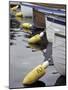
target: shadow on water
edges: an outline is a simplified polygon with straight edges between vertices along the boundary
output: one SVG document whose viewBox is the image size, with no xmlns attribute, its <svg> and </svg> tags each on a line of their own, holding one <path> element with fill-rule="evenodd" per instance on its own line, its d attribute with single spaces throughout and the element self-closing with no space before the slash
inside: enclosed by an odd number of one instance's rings
<svg viewBox="0 0 68 90">
<path fill-rule="evenodd" d="M 35 87 L 45 87 L 46 86 L 44 82 L 40 81 L 36 81 L 36 82 L 30 85 L 24 85 L 24 88 L 28 88 Z"/>
<path fill-rule="evenodd" d="M 55 86 L 62 86 L 66 85 L 66 76 L 60 76 L 56 81 Z"/>
<path fill-rule="evenodd" d="M 11 88 L 10 86 L 10 89 L 17 89 L 28 88 L 41 87 L 45 87 L 46 86 L 44 82 L 40 81 L 36 81 L 36 82 L 30 85 L 21 85 L 24 87 L 19 87 Z"/>
<path fill-rule="evenodd" d="M 24 37 L 26 38 L 30 38 L 31 37 L 30 34 L 25 34 Z"/>
<path fill-rule="evenodd" d="M 13 45 L 15 44 L 12 42 L 10 42 L 11 47 Z"/>
</svg>

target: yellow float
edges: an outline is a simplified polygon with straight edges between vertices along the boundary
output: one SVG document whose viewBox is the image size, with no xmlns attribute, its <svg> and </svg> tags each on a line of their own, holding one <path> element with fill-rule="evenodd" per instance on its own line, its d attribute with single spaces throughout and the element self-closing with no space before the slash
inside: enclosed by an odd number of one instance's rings
<svg viewBox="0 0 68 90">
<path fill-rule="evenodd" d="M 16 20 L 20 22 L 24 21 L 23 20 L 23 18 L 21 17 L 16 17 Z"/>
<path fill-rule="evenodd" d="M 42 31 L 41 33 L 34 36 L 28 39 L 28 43 L 32 43 L 33 44 L 37 43 L 41 41 L 41 37 L 43 37 L 44 33 Z"/>
<path fill-rule="evenodd" d="M 21 12 L 17 12 L 15 16 L 18 17 L 23 17 L 23 13 Z"/>
<path fill-rule="evenodd" d="M 23 23 L 22 25 L 21 23 L 21 28 L 30 29 L 32 26 L 32 24 L 28 23 Z"/>
<path fill-rule="evenodd" d="M 32 70 L 32 71 L 27 74 L 22 82 L 22 84 L 27 85 L 29 85 L 35 82 L 40 78 L 46 73 L 46 70 L 44 70 L 48 67 L 49 63 L 50 62 L 46 61 L 44 63 L 39 65 Z"/>
</svg>

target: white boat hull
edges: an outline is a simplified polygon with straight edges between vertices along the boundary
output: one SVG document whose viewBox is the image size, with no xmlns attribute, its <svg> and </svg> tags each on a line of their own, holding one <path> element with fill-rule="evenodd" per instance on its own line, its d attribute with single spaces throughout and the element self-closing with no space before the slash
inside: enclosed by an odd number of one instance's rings
<svg viewBox="0 0 68 90">
<path fill-rule="evenodd" d="M 64 33 L 65 31 L 65 25 L 62 25 L 48 21 L 46 17 L 46 21 L 45 19 L 46 23 L 46 29 L 47 37 L 49 42 L 53 42 L 54 40 L 54 33 L 55 33 L 60 31 Z"/>
<path fill-rule="evenodd" d="M 65 53 L 66 55 L 65 51 L 66 53 L 65 48 L 65 25 L 63 25 L 59 24 L 59 20 L 58 23 L 55 23 L 47 20 L 47 17 L 46 19 L 46 30 L 48 41 L 53 43 L 52 48 L 52 53 L 53 61 L 54 65 L 57 70 L 61 75 L 65 75 L 66 74 L 65 70 L 66 72 L 66 58 L 65 55 L 66 57 Z M 59 18 L 60 19 L 56 18 L 57 20 L 61 19 L 61 22 L 62 20 L 63 19 Z M 54 16 L 54 18 L 55 18 L 55 17 Z M 65 19 L 64 18 L 64 20 L 65 20 Z M 59 35 L 56 35 L 57 34 Z"/>
<path fill-rule="evenodd" d="M 65 48 L 65 36 L 62 37 L 62 33 L 61 35 L 60 32 L 58 36 L 54 35 L 54 39 L 52 51 L 53 59 L 54 65 L 59 73 L 62 75 L 65 75 L 66 74 L 65 70 L 66 72 L 66 56 L 65 58 L 66 54 L 65 51 L 66 53 Z"/>
</svg>

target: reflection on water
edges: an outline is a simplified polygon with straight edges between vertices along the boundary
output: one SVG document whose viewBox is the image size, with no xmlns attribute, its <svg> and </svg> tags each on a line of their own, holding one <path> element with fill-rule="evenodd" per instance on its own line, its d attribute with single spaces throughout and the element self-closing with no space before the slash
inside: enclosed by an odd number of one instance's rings
<svg viewBox="0 0 68 90">
<path fill-rule="evenodd" d="M 20 22 L 13 18 L 11 18 L 10 21 L 10 28 L 19 28 L 20 26 Z"/>
<path fill-rule="evenodd" d="M 45 87 L 46 86 L 44 82 L 40 81 L 36 81 L 36 82 L 30 85 L 25 85 L 23 86 L 27 88 L 36 87 Z"/>
<path fill-rule="evenodd" d="M 56 81 L 55 86 L 61 86 L 66 85 L 66 77 L 64 76 L 60 76 Z"/>
<path fill-rule="evenodd" d="M 31 30 L 27 29 L 23 29 L 22 31 L 28 34 L 32 34 Z"/>
<path fill-rule="evenodd" d="M 10 32 L 14 32 L 14 30 L 12 29 L 10 29 Z"/>
<path fill-rule="evenodd" d="M 17 32 L 13 29 L 10 29 L 10 46 L 15 45 L 14 40 L 16 40 L 16 36 Z"/>
<path fill-rule="evenodd" d="M 16 40 L 15 37 L 16 37 L 14 31 L 15 30 L 10 29 L 10 46 L 14 45 L 14 42 L 11 40 Z"/>
<path fill-rule="evenodd" d="M 11 40 L 15 40 L 15 36 L 16 38 L 15 34 L 11 33 L 13 34 L 10 34 L 10 38 Z"/>
<path fill-rule="evenodd" d="M 21 37 L 21 35 L 17 35 L 17 37 Z"/>
</svg>

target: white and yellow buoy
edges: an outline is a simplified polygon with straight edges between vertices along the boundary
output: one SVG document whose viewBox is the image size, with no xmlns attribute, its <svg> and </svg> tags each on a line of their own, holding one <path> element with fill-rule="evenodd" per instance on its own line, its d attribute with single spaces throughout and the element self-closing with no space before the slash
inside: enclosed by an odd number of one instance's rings
<svg viewBox="0 0 68 90">
<path fill-rule="evenodd" d="M 41 34 L 36 34 L 36 35 L 28 39 L 28 43 L 30 43 L 34 44 L 40 41 L 41 41 L 41 37 L 43 37 L 44 33 L 44 32 L 39 33 Z"/>
<path fill-rule="evenodd" d="M 49 63 L 50 62 L 46 61 L 44 63 L 39 65 L 32 70 L 32 71 L 27 74 L 22 82 L 22 84 L 27 85 L 29 85 L 35 82 L 40 78 L 46 73 L 46 70 L 44 70 L 48 67 Z"/>
<path fill-rule="evenodd" d="M 17 5 L 11 8 L 12 11 L 16 11 L 19 6 L 20 5 Z"/>
<path fill-rule="evenodd" d="M 21 23 L 21 28 L 30 29 L 32 26 L 32 24 L 28 23 L 23 23 L 22 25 Z"/>
</svg>

